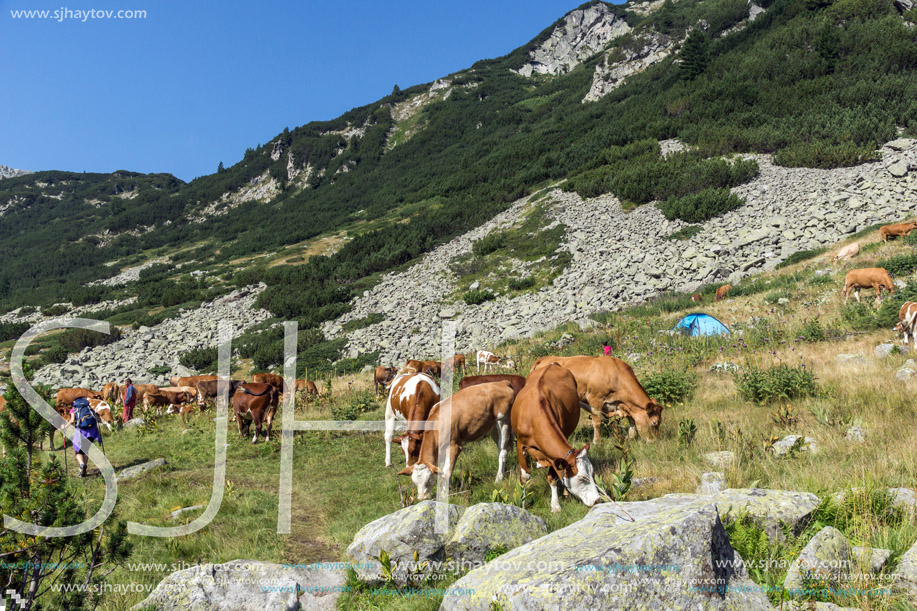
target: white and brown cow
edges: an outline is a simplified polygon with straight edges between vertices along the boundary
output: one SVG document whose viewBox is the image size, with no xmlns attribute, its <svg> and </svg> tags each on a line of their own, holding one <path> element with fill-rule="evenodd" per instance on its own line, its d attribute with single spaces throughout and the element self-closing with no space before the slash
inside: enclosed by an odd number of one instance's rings
<svg viewBox="0 0 917 611">
<path fill-rule="evenodd" d="M 485 374 L 488 370 L 488 368 L 493 369 L 501 362 L 501 358 L 490 352 L 482 350 L 478 350 L 476 355 L 477 371 L 479 373 L 481 369 L 483 363 Z"/>
<path fill-rule="evenodd" d="M 859 254 L 860 250 L 860 245 L 857 241 L 844 246 L 833 256 L 833 263 L 837 263 L 840 260 L 845 261 L 851 259 Z"/>
<path fill-rule="evenodd" d="M 419 456 L 423 427 L 431 409 L 441 398 L 440 388 L 432 376 L 411 370 L 404 370 L 392 382 L 386 404 L 384 437 L 385 443 L 385 466 L 391 467 L 391 445 L 393 441 L 400 443 L 406 459 L 406 467 L 414 464 Z M 407 433 L 394 440 L 395 419 L 407 422 Z"/>
<path fill-rule="evenodd" d="M 899 322 L 894 329 L 902 334 L 902 343 L 906 346 L 910 337 L 914 344 L 914 349 L 917 350 L 917 302 L 908 301 L 903 304 L 899 310 Z"/>
<path fill-rule="evenodd" d="M 434 405 L 427 418 L 427 423 L 439 422 L 440 414 L 448 404 L 450 411 L 450 425 L 449 449 L 442 473 L 446 480 L 450 479 L 459 455 L 466 444 L 479 440 L 489 433 L 498 445 L 499 453 L 496 481 L 503 480 L 505 461 L 512 444 L 512 433 L 510 427 L 510 414 L 516 393 L 509 381 L 501 381 L 468 386 L 448 399 Z M 417 462 L 400 471 L 399 475 L 410 475 L 418 491 L 418 500 L 423 500 L 431 495 L 436 474 L 440 473 L 438 466 L 440 441 L 438 428 L 426 428 L 423 433 L 419 456 Z"/>
</svg>

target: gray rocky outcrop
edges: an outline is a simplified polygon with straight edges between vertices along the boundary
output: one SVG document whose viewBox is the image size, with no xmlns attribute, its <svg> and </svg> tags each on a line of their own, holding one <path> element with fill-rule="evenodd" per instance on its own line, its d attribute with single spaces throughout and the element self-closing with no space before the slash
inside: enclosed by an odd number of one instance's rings
<svg viewBox="0 0 917 611">
<path fill-rule="evenodd" d="M 804 439 L 798 447 L 798 452 L 812 452 L 816 451 L 817 443 L 815 439 L 807 436 L 795 435 L 787 435 L 771 445 L 771 450 L 775 456 L 780 457 L 788 455 L 800 439 Z"/>
<path fill-rule="evenodd" d="M 534 74 L 544 74 L 555 75 L 567 73 L 586 59 L 599 51 L 611 40 L 631 30 L 623 18 L 619 18 L 605 3 L 597 3 L 588 7 L 574 10 L 567 14 L 546 40 L 530 51 L 528 61 L 521 67 L 514 71 L 524 77 L 528 77 Z"/>
<path fill-rule="evenodd" d="M 819 497 L 812 493 L 792 491 L 751 488 L 752 489 L 727 489 L 713 497 L 722 518 L 726 522 L 744 515 L 765 531 L 771 541 L 779 542 L 785 540 L 784 527 L 788 528 L 794 535 L 800 534 L 821 502 Z"/>
<path fill-rule="evenodd" d="M 222 611 L 230 609 L 293 611 L 297 609 L 308 609 L 312 611 L 331 611 L 337 608 L 337 602 L 346 580 L 345 572 L 338 570 L 299 568 L 252 560 L 234 560 L 223 564 L 204 564 L 172 573 L 161 582 L 145 600 L 132 608 L 136 611 L 154 608 L 160 611 Z"/>
<path fill-rule="evenodd" d="M 702 474 L 701 478 L 701 482 L 696 490 L 696 494 L 717 494 L 727 488 L 725 475 L 721 472 L 711 472 Z"/>
<path fill-rule="evenodd" d="M 451 536 L 445 545 L 446 557 L 474 563 L 484 561 L 488 552 L 500 548 L 508 550 L 518 547 L 547 534 L 548 530 L 544 520 L 516 506 L 500 503 L 480 503 L 467 508 L 462 514 Z"/>
<path fill-rule="evenodd" d="M 605 53 L 595 68 L 592 84 L 589 91 L 583 99 L 583 103 L 597 101 L 623 84 L 628 77 L 641 72 L 664 59 L 679 48 L 683 41 L 658 32 L 648 32 L 635 37 L 635 43 L 622 47 L 614 47 Z"/>
<path fill-rule="evenodd" d="M 683 497 L 668 496 L 644 502 L 599 505 L 577 522 L 509 552 L 482 567 L 470 572 L 452 586 L 455 596 L 445 596 L 441 607 L 444 611 L 500 608 L 519 610 L 564 609 L 772 609 L 764 593 L 757 589 L 748 577 L 742 558 L 732 548 L 711 497 Z"/>
<path fill-rule="evenodd" d="M 4 165 L 0 165 L 0 179 L 17 177 L 27 175 L 33 173 L 27 170 L 17 169 Z"/>
</svg>

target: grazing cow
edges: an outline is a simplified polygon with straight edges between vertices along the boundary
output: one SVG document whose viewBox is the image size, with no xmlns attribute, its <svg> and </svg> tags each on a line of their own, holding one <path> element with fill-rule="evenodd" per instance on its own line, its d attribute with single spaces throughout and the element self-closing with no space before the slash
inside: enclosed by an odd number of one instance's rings
<svg viewBox="0 0 917 611">
<path fill-rule="evenodd" d="M 455 372 L 460 371 L 464 376 L 466 368 L 466 359 L 464 354 L 456 354 L 450 359 L 453 371 Z"/>
<path fill-rule="evenodd" d="M 174 387 L 179 386 L 187 386 L 194 387 L 199 381 L 216 380 L 218 376 L 210 374 L 208 375 L 186 376 L 187 377 L 174 376 L 170 378 L 170 386 Z"/>
<path fill-rule="evenodd" d="M 449 451 L 442 474 L 448 482 L 464 446 L 490 434 L 498 445 L 499 453 L 496 481 L 503 480 L 505 461 L 512 443 L 512 433 L 510 429 L 510 414 L 515 396 L 515 392 L 509 382 L 503 381 L 470 386 L 458 392 L 450 398 L 433 406 L 427 418 L 427 422 L 438 422 L 440 412 L 447 404 L 451 405 Z M 439 431 L 434 427 L 423 432 L 418 461 L 399 472 L 400 475 L 410 475 L 418 491 L 418 500 L 426 499 L 433 492 L 434 474 L 440 474 L 437 464 L 439 459 Z"/>
<path fill-rule="evenodd" d="M 890 294 L 894 294 L 895 290 L 894 284 L 888 272 L 883 268 L 863 268 L 849 271 L 845 277 L 845 284 L 842 294 L 846 305 L 850 291 L 853 290 L 856 301 L 860 303 L 859 292 L 861 288 L 873 288 L 876 292 L 876 306 L 881 302 L 881 289 L 886 289 Z"/>
<path fill-rule="evenodd" d="M 208 400 L 216 400 L 219 392 L 219 380 L 205 380 L 197 383 L 195 390 L 198 406 L 202 408 Z M 239 380 L 229 380 L 229 398 L 233 396 L 241 385 L 246 382 Z"/>
<path fill-rule="evenodd" d="M 388 386 L 397 374 L 397 369 L 394 367 L 377 366 L 374 371 L 374 383 L 375 393 L 378 394 Z"/>
<path fill-rule="evenodd" d="M 273 419 L 279 399 L 279 389 L 271 384 L 259 383 L 247 383 L 242 385 L 239 391 L 234 394 L 232 401 L 234 412 L 241 437 L 247 437 L 252 421 L 255 425 L 255 432 L 251 443 L 255 444 L 262 431 L 262 422 L 266 423 L 265 441 L 269 440 Z"/>
<path fill-rule="evenodd" d="M 504 369 L 511 370 L 516 368 L 516 363 L 514 359 L 508 357 L 503 361 L 501 362 L 500 366 Z"/>
<path fill-rule="evenodd" d="M 309 395 L 313 396 L 317 396 L 319 393 L 318 389 L 316 385 L 313 381 L 309 380 L 301 379 L 297 379 L 295 382 L 295 391 L 298 392 L 305 390 Z"/>
<path fill-rule="evenodd" d="M 410 371 L 400 374 L 393 380 L 386 403 L 384 436 L 386 452 L 384 466 L 391 467 L 391 445 L 393 441 L 400 443 L 406 459 L 406 466 L 414 464 L 419 454 L 421 434 L 417 427 L 426 420 L 430 410 L 441 398 L 441 391 L 435 380 L 428 374 Z M 396 417 L 400 421 L 407 421 L 407 432 L 397 439 L 393 438 Z"/>
<path fill-rule="evenodd" d="M 703 297 L 699 294 L 695 294 L 691 296 L 691 301 L 695 303 L 700 303 Z"/>
<path fill-rule="evenodd" d="M 56 395 L 56 407 L 60 412 L 60 408 L 67 407 L 69 418 L 69 409 L 75 399 L 79 398 L 98 399 L 102 399 L 102 393 L 84 388 L 60 388 Z"/>
<path fill-rule="evenodd" d="M 107 402 L 111 405 L 115 405 L 122 401 L 123 393 L 117 383 L 112 382 L 104 384 L 102 392 L 102 400 Z"/>
<path fill-rule="evenodd" d="M 113 418 L 111 411 L 111 405 L 106 401 L 99 399 L 89 399 L 89 404 L 97 416 L 99 421 L 106 426 L 110 432 L 112 429 Z"/>
<path fill-rule="evenodd" d="M 160 389 L 156 391 L 145 393 L 143 400 L 144 412 L 148 413 L 151 408 L 156 407 L 157 415 L 162 413 L 162 406 L 168 405 L 167 414 L 177 413 L 176 405 L 180 405 L 191 402 L 195 396 L 193 392 Z"/>
<path fill-rule="evenodd" d="M 631 425 L 630 436 L 634 435 L 634 427 L 644 439 L 653 440 L 657 435 L 661 420 L 662 407 L 649 397 L 637 379 L 632 369 L 626 362 L 611 356 L 584 356 L 562 357 L 548 356 L 536 360 L 531 371 L 544 364 L 554 362 L 569 370 L 576 380 L 581 407 L 591 413 L 594 427 L 594 444 L 600 440 L 600 427 L 603 414 L 610 416 L 626 417 Z"/>
<path fill-rule="evenodd" d="M 715 301 L 717 302 L 721 301 L 726 298 L 726 296 L 731 289 L 732 289 L 731 285 L 727 284 L 720 287 L 716 290 L 715 297 Z"/>
<path fill-rule="evenodd" d="M 893 224 L 882 226 L 879 230 L 879 234 L 883 242 L 887 243 L 889 237 L 901 237 L 909 235 L 917 226 L 917 223 L 913 222 L 907 222 L 905 223 Z"/>
<path fill-rule="evenodd" d="M 903 344 L 907 346 L 909 335 L 914 344 L 914 349 L 917 350 L 917 302 L 908 301 L 903 304 L 899 310 L 899 322 L 894 329 L 902 334 L 903 338 Z"/>
<path fill-rule="evenodd" d="M 498 374 L 493 375 L 483 375 L 469 376 L 462 379 L 459 384 L 459 391 L 475 385 L 497 382 L 508 382 L 512 387 L 516 395 L 525 384 L 526 378 L 520 375 Z"/>
<path fill-rule="evenodd" d="M 537 467 L 549 467 L 548 480 L 551 491 L 551 513 L 562 511 L 558 499 L 559 488 L 561 484 L 588 506 L 594 505 L 600 497 L 594 478 L 592 465 L 587 455 L 589 443 L 578 451 L 569 444 L 568 438 L 576 428 L 580 415 L 576 381 L 570 371 L 554 363 L 549 363 L 535 369 L 528 377 L 526 384 L 517 396 L 511 411 L 511 427 L 516 436 L 517 457 L 522 481 L 529 479 L 530 475 L 527 457 L 532 457 Z"/>
<path fill-rule="evenodd" d="M 281 391 L 284 386 L 284 379 L 282 375 L 270 373 L 260 373 L 252 375 L 252 382 L 259 384 L 270 384 Z"/>
<path fill-rule="evenodd" d="M 399 373 L 405 372 L 411 370 L 416 373 L 421 373 L 423 369 L 424 365 L 424 361 L 409 359 L 404 365 Z"/>
<path fill-rule="evenodd" d="M 486 374 L 488 367 L 493 368 L 501 362 L 501 358 L 490 352 L 482 350 L 479 350 L 476 355 L 477 371 L 479 374 L 482 363 Z"/>
<path fill-rule="evenodd" d="M 843 260 L 845 261 L 851 259 L 859 254 L 860 250 L 860 246 L 858 242 L 854 242 L 843 247 L 834 255 L 832 262 L 836 264 L 838 260 Z"/>
</svg>

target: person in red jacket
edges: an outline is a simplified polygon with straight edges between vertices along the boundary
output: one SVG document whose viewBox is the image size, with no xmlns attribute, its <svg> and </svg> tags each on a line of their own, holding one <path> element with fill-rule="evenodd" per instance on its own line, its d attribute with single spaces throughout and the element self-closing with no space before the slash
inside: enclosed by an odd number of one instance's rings
<svg viewBox="0 0 917 611">
<path fill-rule="evenodd" d="M 133 410 L 136 404 L 137 396 L 137 389 L 132 385 L 132 381 L 129 377 L 125 382 L 126 386 L 123 398 L 123 420 L 125 423 L 133 418 Z"/>
</svg>

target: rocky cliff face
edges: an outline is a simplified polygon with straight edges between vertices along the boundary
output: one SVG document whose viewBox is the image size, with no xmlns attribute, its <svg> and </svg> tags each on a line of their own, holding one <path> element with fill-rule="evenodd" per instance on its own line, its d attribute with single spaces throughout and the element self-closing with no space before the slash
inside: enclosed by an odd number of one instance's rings
<svg viewBox="0 0 917 611">
<path fill-rule="evenodd" d="M 563 23 L 554 29 L 547 40 L 529 52 L 530 60 L 515 72 L 527 78 L 536 74 L 558 75 L 569 72 L 584 60 L 598 52 L 609 42 L 615 38 L 630 31 L 630 27 L 604 4 L 600 3 L 583 9 L 574 10 L 565 16 Z"/>
<path fill-rule="evenodd" d="M 406 359 L 438 355 L 443 319 L 455 319 L 457 326 L 456 348 L 462 352 L 493 348 L 503 340 L 527 336 L 573 320 L 587 326 L 589 314 L 638 302 L 668 290 L 689 291 L 706 282 L 733 281 L 772 268 L 795 251 L 824 247 L 877 222 L 892 222 L 917 211 L 917 139 L 902 139 L 886 144 L 881 161 L 850 168 L 827 170 L 776 167 L 767 155 L 754 155 L 761 168 L 758 178 L 733 190 L 748 201 L 743 207 L 703 223 L 701 233 L 684 241 L 667 240 L 670 234 L 686 225 L 683 221 L 667 221 L 654 205 L 646 205 L 626 214 L 612 194 L 585 200 L 574 193 L 551 192 L 551 217 L 568 227 L 564 246 L 572 255 L 572 262 L 552 284 L 535 292 L 511 298 L 505 296 L 474 306 L 445 299 L 455 291 L 456 279 L 449 266 L 454 257 L 471 252 L 472 242 L 518 221 L 531 204 L 524 199 L 486 224 L 436 249 L 406 271 L 385 276 L 377 286 L 355 299 L 352 311 L 323 327 L 329 337 L 343 336 L 342 323 L 382 312 L 385 321 L 347 333 L 349 355 L 379 350 L 382 364 L 402 363 Z"/>
<path fill-rule="evenodd" d="M 622 84 L 628 76 L 641 72 L 656 63 L 664 59 L 679 47 L 682 41 L 663 34 L 653 32 L 649 34 L 634 37 L 633 43 L 623 47 L 617 47 L 608 51 L 596 67 L 593 77 L 593 83 L 583 102 L 597 101 Z"/>
<path fill-rule="evenodd" d="M 15 169 L 5 165 L 0 165 L 0 179 L 6 178 L 10 178 L 27 175 L 33 173 L 27 170 Z"/>
</svg>

